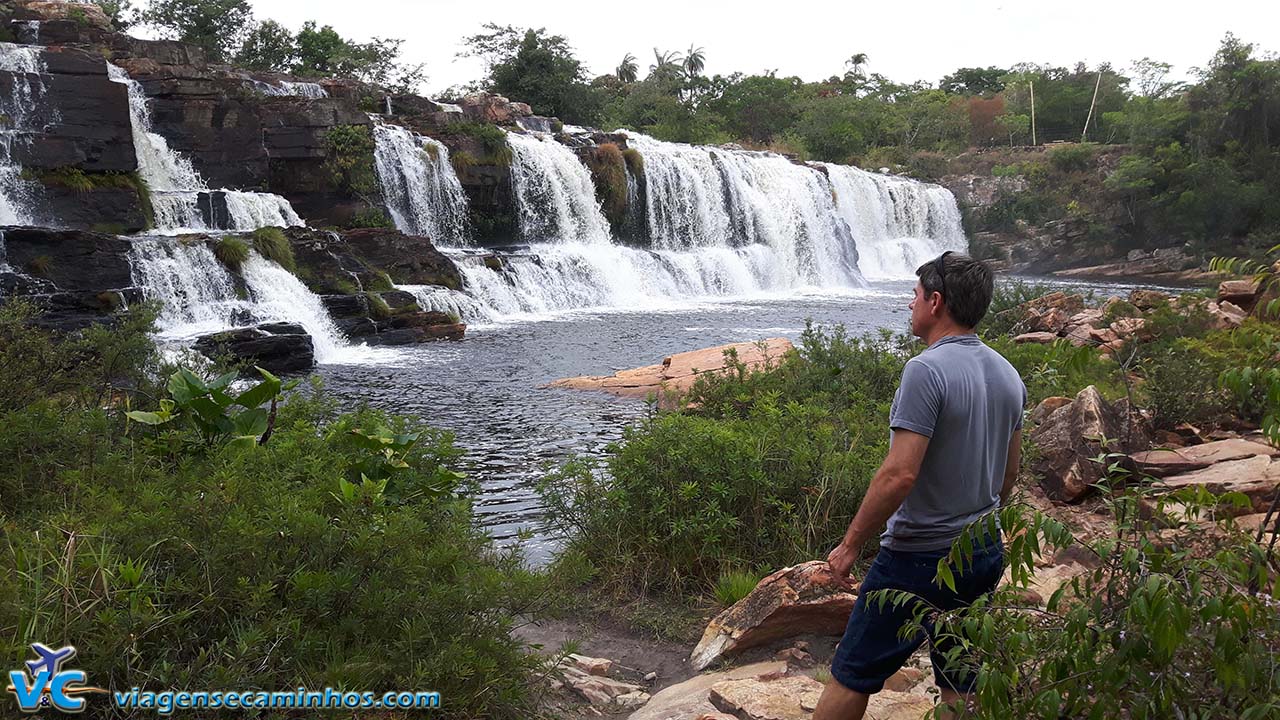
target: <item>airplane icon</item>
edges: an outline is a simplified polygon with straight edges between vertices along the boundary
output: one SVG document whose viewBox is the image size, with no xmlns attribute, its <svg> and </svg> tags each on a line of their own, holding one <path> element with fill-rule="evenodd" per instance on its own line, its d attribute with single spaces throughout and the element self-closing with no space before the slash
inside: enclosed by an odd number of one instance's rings
<svg viewBox="0 0 1280 720">
<path fill-rule="evenodd" d="M 33 678 L 38 677 L 41 671 L 47 669 L 51 678 L 60 672 L 62 664 L 74 656 L 76 652 L 75 646 L 66 646 L 55 651 L 40 643 L 32 643 L 31 647 L 41 659 L 26 662 L 27 668 Z"/>
</svg>

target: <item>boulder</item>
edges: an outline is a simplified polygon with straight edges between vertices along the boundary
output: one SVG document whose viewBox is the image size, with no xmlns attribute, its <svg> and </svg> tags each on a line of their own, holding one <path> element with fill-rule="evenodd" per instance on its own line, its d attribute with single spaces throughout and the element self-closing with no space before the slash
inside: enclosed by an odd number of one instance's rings
<svg viewBox="0 0 1280 720">
<path fill-rule="evenodd" d="M 793 346 L 787 338 L 771 338 L 758 342 L 745 342 L 674 354 L 665 358 L 661 365 L 652 365 L 620 371 L 611 376 L 582 376 L 557 380 L 544 387 L 553 388 L 598 390 L 626 397 L 645 398 L 656 394 L 661 407 L 672 407 L 680 396 L 691 388 L 699 375 L 706 373 L 721 373 L 732 367 L 726 353 L 734 353 L 739 361 L 751 369 L 758 369 L 772 363 L 777 363 Z"/>
<path fill-rule="evenodd" d="M 1211 319 L 1213 327 L 1218 330 L 1239 327 L 1247 316 L 1246 312 L 1241 308 L 1228 301 L 1208 302 L 1206 309 Z"/>
<path fill-rule="evenodd" d="M 589 674 L 603 677 L 607 677 L 613 664 L 611 660 L 603 658 L 595 658 L 572 653 L 567 656 L 568 662 L 578 669 Z"/>
<path fill-rule="evenodd" d="M 1071 403 L 1073 399 L 1066 397 L 1056 396 L 1043 399 L 1030 413 L 1028 420 L 1031 424 L 1036 425 L 1040 424 L 1056 410 Z"/>
<path fill-rule="evenodd" d="M 1160 305 L 1169 301 L 1169 295 L 1160 291 L 1141 289 L 1136 289 L 1131 291 L 1128 299 L 1130 303 L 1139 309 L 1144 311 L 1151 310 Z"/>
<path fill-rule="evenodd" d="M 744 598 L 715 617 L 708 625 L 689 659 L 695 669 L 702 670 L 723 657 L 773 641 L 802 634 L 841 635 L 844 630 L 856 599 L 854 594 L 841 587 L 831 573 L 829 565 L 823 561 L 811 561 L 782 569 L 766 577 Z"/>
<path fill-rule="evenodd" d="M 393 229 L 362 229 L 336 232 L 304 227 L 284 229 L 293 249 L 299 277 L 312 291 L 322 295 L 348 295 L 360 290 L 384 286 L 388 278 L 394 284 L 411 285 L 436 285 L 457 289 L 462 287 L 461 273 L 451 259 L 439 251 L 427 238 L 405 235 Z"/>
<path fill-rule="evenodd" d="M 226 354 L 236 360 L 254 364 L 276 374 L 306 371 L 314 367 L 314 350 L 311 337 L 299 326 L 287 323 L 271 323 L 262 325 L 220 332 L 198 338 L 194 345 L 195 349 L 210 358 Z"/>
<path fill-rule="evenodd" d="M 110 21 L 103 10 L 99 5 L 91 3 L 59 1 L 47 1 L 37 0 L 22 3 L 22 7 L 29 13 L 33 13 L 42 21 L 68 21 L 103 30 L 110 29 Z"/>
<path fill-rule="evenodd" d="M 1280 491 L 1280 462 L 1268 455 L 1256 455 L 1250 458 L 1220 462 L 1205 468 L 1170 476 L 1153 486 L 1156 490 L 1169 492 L 1188 487 L 1203 487 L 1215 496 L 1230 493 L 1241 493 L 1249 499 L 1249 506 L 1242 508 L 1224 505 L 1218 511 L 1236 515 L 1265 512 L 1270 506 L 1276 493 Z"/>
<path fill-rule="evenodd" d="M 471 121 L 485 123 L 503 125 L 513 125 L 517 118 L 532 114 L 528 105 L 524 103 L 512 102 L 503 96 L 484 92 L 467 95 L 459 103 L 465 117 Z"/>
<path fill-rule="evenodd" d="M 1105 402 L 1094 386 L 1089 386 L 1079 392 L 1071 402 L 1056 409 L 1032 430 L 1030 437 L 1041 451 L 1032 468 L 1049 496 L 1055 500 L 1074 502 L 1084 498 L 1093 483 L 1102 478 L 1102 467 L 1093 459 L 1104 452 L 1100 440 L 1105 438 L 1112 443 L 1111 452 L 1130 452 L 1145 448 L 1147 441 L 1141 421 L 1124 400 L 1114 406 Z"/>
<path fill-rule="evenodd" d="M 711 688 L 709 696 L 712 704 L 719 709 L 742 720 L 808 720 L 823 691 L 823 684 L 805 675 L 796 675 L 767 680 L 756 679 L 728 680 L 718 683 Z"/>
<path fill-rule="evenodd" d="M 1264 443 L 1241 439 L 1227 439 L 1175 449 L 1157 449 L 1135 453 L 1131 456 L 1140 471 L 1155 477 L 1162 477 L 1205 468 L 1216 463 L 1253 457 L 1259 455 L 1274 456 L 1280 453 L 1276 448 Z"/>
<path fill-rule="evenodd" d="M 1245 279 L 1223 281 L 1219 286 L 1217 296 L 1219 302 L 1225 301 L 1230 302 L 1248 312 L 1252 310 L 1256 302 L 1260 289 L 1260 284 L 1255 280 Z"/>
<path fill-rule="evenodd" d="M 1059 337 L 1053 332 L 1049 332 L 1042 331 L 1038 332 L 1030 332 L 1020 334 L 1014 337 L 1014 342 L 1020 344 L 1027 343 L 1050 344 L 1056 341 Z"/>
<path fill-rule="evenodd" d="M 914 667 L 907 666 L 900 669 L 885 682 L 885 689 L 897 692 L 907 692 L 920 683 L 925 678 L 925 673 L 919 669 Z"/>
<path fill-rule="evenodd" d="M 640 686 L 584 671 L 571 661 L 566 659 L 558 668 L 564 685 L 575 691 L 594 706 L 615 705 L 626 708 L 640 707 L 650 698 Z"/>
<path fill-rule="evenodd" d="M 627 720 L 664 720 L 693 718 L 709 715 L 713 717 L 721 714 L 709 699 L 710 688 L 724 681 L 755 678 L 761 676 L 773 677 L 785 674 L 787 663 L 774 661 L 754 663 L 718 672 L 698 674 L 682 682 L 671 685 L 653 694 L 648 703 L 630 716 Z M 737 716 L 727 716 L 735 720 Z"/>
<path fill-rule="evenodd" d="M 1149 341 L 1155 338 L 1145 319 L 1141 318 L 1119 318 L 1109 326 L 1111 331 L 1122 341 L 1134 337 L 1142 341 Z"/>
</svg>

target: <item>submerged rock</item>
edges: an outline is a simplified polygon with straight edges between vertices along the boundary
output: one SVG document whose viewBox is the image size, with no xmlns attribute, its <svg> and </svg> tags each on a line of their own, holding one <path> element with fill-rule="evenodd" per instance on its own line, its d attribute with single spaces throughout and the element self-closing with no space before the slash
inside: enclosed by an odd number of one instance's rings
<svg viewBox="0 0 1280 720">
<path fill-rule="evenodd" d="M 855 595 L 838 584 L 825 561 L 809 561 L 777 571 L 765 578 L 744 598 L 720 614 L 710 622 L 690 657 L 691 663 L 696 670 L 704 669 L 723 657 L 776 640 L 803 634 L 839 635 L 843 632 L 856 599 Z"/>
<path fill-rule="evenodd" d="M 251 363 L 274 373 L 289 373 L 306 371 L 314 366 L 314 350 L 312 339 L 300 325 L 280 322 L 219 332 L 201 337 L 193 344 L 196 350 L 209 357 L 229 355 L 235 360 Z"/>
</svg>

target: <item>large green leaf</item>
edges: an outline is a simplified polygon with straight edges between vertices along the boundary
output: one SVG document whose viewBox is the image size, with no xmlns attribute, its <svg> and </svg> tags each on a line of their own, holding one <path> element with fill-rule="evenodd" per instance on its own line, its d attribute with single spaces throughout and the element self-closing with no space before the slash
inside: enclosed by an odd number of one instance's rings
<svg viewBox="0 0 1280 720">
<path fill-rule="evenodd" d="M 235 434 L 243 436 L 248 435 L 258 437 L 266 432 L 268 424 L 268 413 L 265 409 L 255 408 L 239 413 L 233 420 Z"/>
<path fill-rule="evenodd" d="M 269 378 L 242 393 L 235 399 L 235 403 L 247 409 L 255 409 L 278 395 L 280 388 L 280 381 L 275 378 Z"/>
<path fill-rule="evenodd" d="M 223 390 L 233 382 L 239 374 L 235 371 L 231 371 L 215 379 L 208 384 L 208 388 L 211 390 Z"/>
<path fill-rule="evenodd" d="M 171 415 L 161 415 L 161 413 L 140 411 L 129 411 L 125 415 L 133 421 L 153 426 L 164 424 L 173 419 Z"/>
</svg>

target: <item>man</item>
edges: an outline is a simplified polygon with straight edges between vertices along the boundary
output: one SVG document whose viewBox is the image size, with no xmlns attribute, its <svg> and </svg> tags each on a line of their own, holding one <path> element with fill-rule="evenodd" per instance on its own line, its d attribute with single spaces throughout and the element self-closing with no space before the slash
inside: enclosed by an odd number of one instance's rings
<svg viewBox="0 0 1280 720">
<path fill-rule="evenodd" d="M 843 540 L 827 557 L 834 575 L 845 583 L 864 544 L 887 522 L 876 559 L 861 584 L 858 598 L 832 663 L 832 674 L 814 714 L 814 720 L 860 720 L 870 699 L 925 640 L 924 633 L 903 640 L 898 630 L 912 617 L 913 607 L 867 602 L 867 594 L 879 589 L 908 590 L 942 610 L 965 606 L 995 587 L 1003 572 L 1003 547 L 999 537 L 975 541 L 973 563 L 955 574 L 955 592 L 933 583 L 937 564 L 969 524 L 1006 502 L 1018 473 L 1025 388 L 1016 370 L 973 333 L 987 310 L 993 293 L 993 273 L 983 262 L 949 252 L 920 267 L 910 308 L 912 332 L 927 344 L 927 349 L 907 362 L 890 412 L 891 446 Z M 976 677 L 972 672 L 945 668 L 946 660 L 935 646 L 930 654 L 944 706 L 971 702 Z"/>
</svg>

